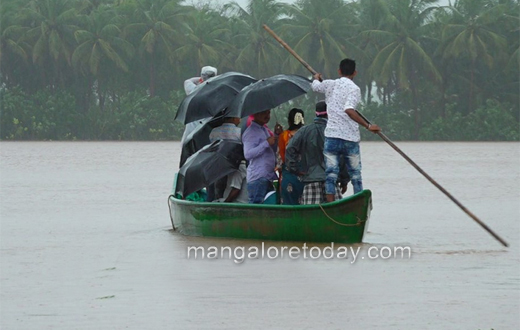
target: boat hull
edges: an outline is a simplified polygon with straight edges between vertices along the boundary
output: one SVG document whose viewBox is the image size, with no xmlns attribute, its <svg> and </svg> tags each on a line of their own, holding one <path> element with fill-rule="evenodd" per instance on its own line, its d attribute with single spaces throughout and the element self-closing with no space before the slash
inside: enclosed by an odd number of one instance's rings
<svg viewBox="0 0 520 330">
<path fill-rule="evenodd" d="M 370 190 L 364 190 L 359 193 L 334 202 L 317 205 L 300 205 L 296 206 L 253 204 L 196 202 L 179 199 L 172 195 L 168 199 L 172 224 L 174 230 L 182 234 L 192 236 L 219 237 L 246 239 L 284 241 L 357 243 L 362 242 L 372 206 Z"/>
</svg>

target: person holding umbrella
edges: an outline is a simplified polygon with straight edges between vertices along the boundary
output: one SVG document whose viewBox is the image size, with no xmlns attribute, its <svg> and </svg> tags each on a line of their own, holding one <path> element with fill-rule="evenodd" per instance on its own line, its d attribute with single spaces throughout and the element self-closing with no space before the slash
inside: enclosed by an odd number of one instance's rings
<svg viewBox="0 0 520 330">
<path fill-rule="evenodd" d="M 199 85 L 208 79 L 217 75 L 217 69 L 211 66 L 204 66 L 201 70 L 201 77 L 196 77 L 190 78 L 184 81 L 184 87 L 186 95 L 191 94 L 197 87 Z M 185 145 L 188 139 L 188 136 L 193 132 L 199 127 L 201 123 L 195 122 L 191 122 L 186 124 L 181 141 L 181 145 Z M 208 117 L 204 123 L 210 120 Z"/>
<path fill-rule="evenodd" d="M 244 148 L 244 155 L 249 164 L 247 168 L 247 186 L 249 203 L 253 203 L 258 204 L 263 203 L 265 195 L 274 189 L 272 182 L 277 178 L 275 171 L 276 161 L 277 139 L 282 130 L 281 125 L 275 128 L 275 135 L 271 136 L 265 126 L 270 120 L 271 109 L 268 109 L 254 114 L 254 119 L 242 135 L 242 140 Z"/>
<path fill-rule="evenodd" d="M 363 126 L 372 132 L 377 133 L 382 129 L 377 125 L 370 124 L 357 113 L 356 109 L 361 100 L 360 88 L 352 81 L 357 74 L 355 61 L 347 58 L 340 62 L 338 71 L 340 78 L 333 80 L 323 80 L 320 73 L 315 73 L 311 87 L 314 92 L 324 93 L 329 117 L 325 131 L 324 155 L 326 166 L 326 176 L 325 188 L 327 203 L 335 200 L 334 196 L 339 172 L 339 161 L 342 157 L 347 164 L 350 179 L 356 193 L 363 190 L 361 171 L 361 161 L 359 144 L 360 138 L 359 125 Z"/>
<path fill-rule="evenodd" d="M 193 77 L 188 79 L 184 81 L 184 87 L 186 95 L 187 95 L 194 91 L 198 85 L 210 78 L 216 76 L 217 74 L 217 70 L 215 67 L 209 66 L 205 66 L 201 69 L 201 73 L 200 77 Z"/>
</svg>

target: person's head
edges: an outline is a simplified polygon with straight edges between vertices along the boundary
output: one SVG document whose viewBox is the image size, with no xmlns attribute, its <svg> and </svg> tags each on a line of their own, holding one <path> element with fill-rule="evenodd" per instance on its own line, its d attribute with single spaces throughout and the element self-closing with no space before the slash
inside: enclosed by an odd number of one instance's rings
<svg viewBox="0 0 520 330">
<path fill-rule="evenodd" d="M 326 118 L 328 117 L 327 110 L 327 106 L 325 102 L 326 101 L 320 100 L 322 101 L 317 102 L 315 108 L 316 116 L 322 118 Z"/>
<path fill-rule="evenodd" d="M 201 77 L 204 82 L 206 80 L 217 75 L 217 70 L 215 67 L 209 66 L 204 66 L 201 70 Z"/>
<path fill-rule="evenodd" d="M 339 71 L 338 71 L 341 76 L 350 76 L 354 77 L 357 73 L 356 68 L 356 64 L 354 60 L 346 58 L 341 61 L 339 67 Z"/>
<path fill-rule="evenodd" d="M 304 114 L 303 110 L 296 108 L 292 108 L 294 109 L 291 109 L 288 115 L 288 121 L 289 127 L 288 129 L 292 131 L 292 130 L 296 130 L 303 126 L 304 124 Z"/>
<path fill-rule="evenodd" d="M 238 126 L 240 123 L 241 119 L 238 117 L 226 117 L 225 119 L 224 117 L 224 122 L 227 123 L 231 123 L 235 125 L 236 126 Z"/>
<path fill-rule="evenodd" d="M 262 126 L 266 124 L 270 121 L 270 115 L 271 111 L 270 109 L 260 112 L 253 115 L 254 119 L 255 120 L 253 121 Z"/>
</svg>

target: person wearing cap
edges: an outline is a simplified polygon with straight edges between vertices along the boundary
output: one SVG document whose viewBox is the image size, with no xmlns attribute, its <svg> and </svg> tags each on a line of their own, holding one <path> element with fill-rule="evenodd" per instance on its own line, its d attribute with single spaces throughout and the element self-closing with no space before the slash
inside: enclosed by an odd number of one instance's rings
<svg viewBox="0 0 520 330">
<path fill-rule="evenodd" d="M 325 191 L 325 181 L 326 177 L 323 150 L 325 137 L 324 133 L 327 122 L 327 107 L 325 101 L 319 101 L 316 105 L 316 116 L 313 123 L 299 129 L 290 140 L 285 151 L 285 165 L 288 171 L 299 176 L 304 186 L 300 201 L 301 205 L 317 204 L 326 202 Z M 335 199 L 341 199 L 347 188 L 347 184 L 349 180 L 346 166 L 343 161 L 340 165 L 340 178 L 335 190 Z"/>
<path fill-rule="evenodd" d="M 200 77 L 193 77 L 188 79 L 184 81 L 184 87 L 186 94 L 187 95 L 194 91 L 198 85 L 199 85 L 208 79 L 217 75 L 217 70 L 215 67 L 209 66 L 205 66 L 201 69 L 201 73 Z"/>
<path fill-rule="evenodd" d="M 368 123 L 356 110 L 361 100 L 361 89 L 352 81 L 357 74 L 355 61 L 347 58 L 340 61 L 338 72 L 341 78 L 324 80 L 319 72 L 315 74 L 311 87 L 313 91 L 325 94 L 325 99 L 328 109 L 328 120 L 325 132 L 324 154 L 326 165 L 326 172 L 327 176 L 325 185 L 327 201 L 331 202 L 335 200 L 334 194 L 338 177 L 340 159 L 344 160 L 347 164 L 352 185 L 356 194 L 363 190 L 361 171 L 360 140 L 359 124 L 375 134 L 382 129 L 377 125 Z"/>
<path fill-rule="evenodd" d="M 204 66 L 201 70 L 201 77 L 195 77 L 185 80 L 184 84 L 184 88 L 187 95 L 191 93 L 196 89 L 198 85 L 210 78 L 217 75 L 217 69 L 211 66 Z M 191 122 L 186 124 L 181 141 L 181 145 L 185 146 L 184 145 L 190 134 L 200 125 L 201 121 Z"/>
</svg>

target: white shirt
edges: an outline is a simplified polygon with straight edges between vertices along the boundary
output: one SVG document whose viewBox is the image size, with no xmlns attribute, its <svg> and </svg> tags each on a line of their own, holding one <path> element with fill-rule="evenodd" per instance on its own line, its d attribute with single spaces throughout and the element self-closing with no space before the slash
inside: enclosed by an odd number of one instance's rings
<svg viewBox="0 0 520 330">
<path fill-rule="evenodd" d="M 202 81 L 203 80 L 199 77 L 193 77 L 184 81 L 184 87 L 186 95 L 191 94 Z"/>
<path fill-rule="evenodd" d="M 327 105 L 328 120 L 325 132 L 325 136 L 331 138 L 339 138 L 347 141 L 358 142 L 360 141 L 359 125 L 344 111 L 347 109 L 356 109 L 361 101 L 361 90 L 350 78 L 342 77 L 334 80 L 325 80 L 321 82 L 317 80 L 313 81 L 311 87 L 313 91 L 325 94 L 325 101 Z"/>
<path fill-rule="evenodd" d="M 240 164 L 240 165 L 238 170 L 228 175 L 227 184 L 226 188 L 223 194 L 224 198 L 223 199 L 224 201 L 230 193 L 232 188 L 240 189 L 240 193 L 233 202 L 238 203 L 248 203 L 248 199 L 247 180 L 246 181 L 247 172 L 245 162 Z"/>
</svg>

